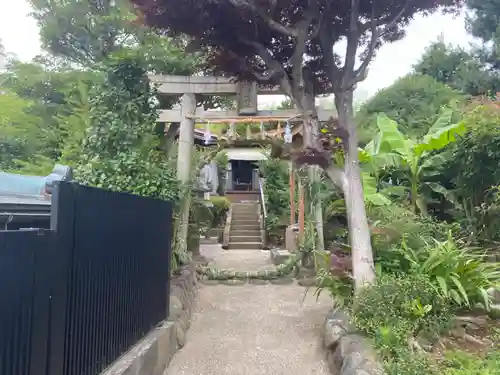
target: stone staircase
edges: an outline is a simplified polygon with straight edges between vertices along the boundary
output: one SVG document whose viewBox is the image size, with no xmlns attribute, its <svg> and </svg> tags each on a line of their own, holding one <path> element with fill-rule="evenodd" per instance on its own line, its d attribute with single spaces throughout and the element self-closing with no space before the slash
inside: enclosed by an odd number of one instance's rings
<svg viewBox="0 0 500 375">
<path fill-rule="evenodd" d="M 228 249 L 260 250 L 262 247 L 259 218 L 259 202 L 240 202 L 231 204 L 232 214 L 230 231 L 229 233 L 230 237 Z"/>
</svg>

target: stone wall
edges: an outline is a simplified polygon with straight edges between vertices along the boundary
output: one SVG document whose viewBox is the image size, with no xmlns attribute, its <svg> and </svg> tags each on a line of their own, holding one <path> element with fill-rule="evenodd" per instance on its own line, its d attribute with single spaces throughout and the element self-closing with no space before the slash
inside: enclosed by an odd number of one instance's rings
<svg viewBox="0 0 500 375">
<path fill-rule="evenodd" d="M 194 264 L 179 268 L 171 280 L 169 316 L 167 320 L 138 343 L 133 348 L 100 375 L 162 375 L 175 353 L 184 346 L 186 339 L 186 333 L 190 325 L 190 321 L 197 295 L 197 276 Z"/>
<path fill-rule="evenodd" d="M 383 375 L 384 371 L 377 359 L 374 351 L 367 339 L 362 336 L 357 334 L 349 322 L 349 318 L 343 310 L 337 308 L 330 311 L 326 317 L 323 329 L 323 346 L 326 351 L 326 357 L 330 373 L 336 375 Z"/>
</svg>

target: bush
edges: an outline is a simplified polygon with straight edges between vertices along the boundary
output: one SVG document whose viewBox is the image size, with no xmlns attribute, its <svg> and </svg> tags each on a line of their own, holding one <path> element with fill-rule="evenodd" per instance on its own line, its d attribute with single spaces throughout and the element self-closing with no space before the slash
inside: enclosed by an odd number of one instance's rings
<svg viewBox="0 0 500 375">
<path fill-rule="evenodd" d="M 441 180 L 450 182 L 461 205 L 455 214 L 455 218 L 460 221 L 464 229 L 476 239 L 480 241 L 500 241 L 500 233 L 497 229 L 500 215 L 496 186 L 500 180 L 500 133 L 498 125 L 500 120 L 500 109 L 496 103 L 484 100 L 472 103 L 466 110 L 463 120 L 467 128 L 467 133 L 455 144 L 450 149 L 451 157 L 443 166 L 440 172 Z"/>
<path fill-rule="evenodd" d="M 372 244 L 376 263 L 384 273 L 407 273 L 410 269 L 409 264 L 398 250 L 401 246 L 403 238 L 407 247 L 416 251 L 424 247 L 435 239 L 441 240 L 445 239 L 449 230 L 458 231 L 455 225 L 451 225 L 445 222 L 441 222 L 436 220 L 431 217 L 422 217 L 415 214 L 403 206 L 392 205 L 381 207 L 368 207 L 368 214 L 369 218 L 372 223 Z"/>
<path fill-rule="evenodd" d="M 415 251 L 404 244 L 400 248 L 395 250 L 400 253 L 409 264 L 411 271 L 421 275 L 426 275 L 431 281 L 441 297 L 449 299 L 459 306 L 473 307 L 477 303 L 481 303 L 488 311 L 491 303 L 491 297 L 488 293 L 489 288 L 500 289 L 500 272 L 498 271 L 500 264 L 486 262 L 484 254 L 471 249 L 463 248 L 453 240 L 450 232 L 447 240 L 443 241 L 434 240 L 419 251 Z"/>
<path fill-rule="evenodd" d="M 359 127 L 359 139 L 362 144 L 370 141 L 376 133 L 376 118 L 379 113 L 384 113 L 399 124 L 402 131 L 410 137 L 419 138 L 426 134 L 430 127 L 438 118 L 441 107 L 449 105 L 453 101 L 461 99 L 462 95 L 458 92 L 428 76 L 422 75 L 409 75 L 399 79 L 392 85 L 379 91 L 375 96 L 362 105 L 356 116 L 357 123 Z"/>
<path fill-rule="evenodd" d="M 351 304 L 354 293 L 354 281 L 352 277 L 352 260 L 350 255 L 339 252 L 315 251 L 315 260 L 317 272 L 316 275 L 317 288 L 315 294 L 318 298 L 325 290 L 334 301 L 336 306 L 342 307 Z"/>
<path fill-rule="evenodd" d="M 375 285 L 365 288 L 354 298 L 351 312 L 355 326 L 361 331 L 373 339 L 375 346 L 380 352 L 388 375 L 413 375 L 432 374 L 436 373 L 432 363 L 423 355 L 416 353 L 412 350 L 418 343 L 417 338 L 423 338 L 435 340 L 440 332 L 448 327 L 452 314 L 448 301 L 439 295 L 428 278 L 420 275 L 406 275 L 401 277 L 385 275 L 379 278 Z"/>
<path fill-rule="evenodd" d="M 442 375 L 500 375 L 500 353 L 497 351 L 493 351 L 489 353 L 483 358 L 480 356 L 462 352 L 460 351 L 453 351 L 445 353 L 445 360 L 442 364 Z"/>
<path fill-rule="evenodd" d="M 290 203 L 289 176 L 289 171 L 286 163 L 279 159 L 269 159 L 261 163 L 260 169 L 264 176 L 264 190 L 266 205 L 267 216 L 265 224 L 268 235 L 271 238 L 277 239 L 282 237 L 282 224 L 286 225 L 286 221 L 289 217 Z"/>
<path fill-rule="evenodd" d="M 363 289 L 354 299 L 352 307 L 352 313 L 356 327 L 374 339 L 377 347 L 381 349 L 384 355 L 390 355 L 395 347 L 408 347 L 409 340 L 420 336 L 436 339 L 435 334 L 441 332 L 446 327 L 451 316 L 451 311 L 447 300 L 439 294 L 430 280 L 424 275 L 411 274 L 403 276 L 381 276 L 375 285 Z"/>
<path fill-rule="evenodd" d="M 225 197 L 215 196 L 209 198 L 213 206 L 211 207 L 212 219 L 211 225 L 213 229 L 217 227 L 224 224 L 227 214 L 232 203 Z"/>
</svg>

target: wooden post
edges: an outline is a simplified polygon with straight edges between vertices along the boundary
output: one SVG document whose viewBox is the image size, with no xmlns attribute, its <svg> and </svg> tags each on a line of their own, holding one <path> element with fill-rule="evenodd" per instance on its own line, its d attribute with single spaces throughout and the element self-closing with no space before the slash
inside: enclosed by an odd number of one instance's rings
<svg viewBox="0 0 500 375">
<path fill-rule="evenodd" d="M 304 189 L 302 184 L 299 180 L 299 242 L 301 245 L 304 239 L 305 220 L 305 216 L 304 195 Z"/>
<path fill-rule="evenodd" d="M 291 161 L 289 164 L 289 176 L 290 198 L 290 225 L 292 226 L 296 224 L 295 217 L 295 180 L 294 175 L 293 164 Z"/>
</svg>

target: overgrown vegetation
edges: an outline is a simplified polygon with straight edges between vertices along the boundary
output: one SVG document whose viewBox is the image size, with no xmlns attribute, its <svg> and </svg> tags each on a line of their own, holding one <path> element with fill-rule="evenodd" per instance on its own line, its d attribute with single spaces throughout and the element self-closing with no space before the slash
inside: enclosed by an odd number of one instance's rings
<svg viewBox="0 0 500 375">
<path fill-rule="evenodd" d="M 264 178 L 264 186 L 267 216 L 265 225 L 267 234 L 271 242 L 277 245 L 283 245 L 283 241 L 284 227 L 288 224 L 290 213 L 289 167 L 287 163 L 279 159 L 270 159 L 261 163 L 260 170 Z"/>
</svg>

